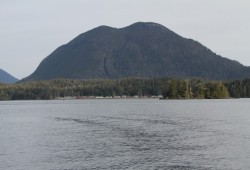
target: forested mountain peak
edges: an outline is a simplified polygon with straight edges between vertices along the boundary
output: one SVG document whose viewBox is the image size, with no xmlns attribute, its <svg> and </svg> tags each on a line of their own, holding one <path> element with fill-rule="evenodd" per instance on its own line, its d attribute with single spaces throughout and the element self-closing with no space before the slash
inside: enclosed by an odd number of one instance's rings
<svg viewBox="0 0 250 170">
<path fill-rule="evenodd" d="M 162 25 L 157 23 L 149 22 L 137 22 L 135 23 L 130 25 L 126 27 L 120 29 L 132 29 L 134 28 L 137 29 L 139 28 L 144 29 L 142 28 L 147 29 L 156 29 L 169 30 L 169 29 Z"/>
<path fill-rule="evenodd" d="M 208 79 L 222 80 L 239 79 L 250 77 L 250 69 L 235 61 L 224 58 L 216 54 L 209 49 L 198 42 L 191 39 L 184 38 L 160 24 L 149 22 L 138 22 L 123 28 L 114 28 L 107 26 L 101 26 L 81 34 L 68 43 L 58 48 L 41 62 L 33 74 L 22 81 L 33 80 L 43 80 L 59 78 L 84 79 L 113 79 L 125 77 L 145 77 L 149 78 L 156 77 L 166 77 L 179 78 L 198 77 Z"/>
</svg>

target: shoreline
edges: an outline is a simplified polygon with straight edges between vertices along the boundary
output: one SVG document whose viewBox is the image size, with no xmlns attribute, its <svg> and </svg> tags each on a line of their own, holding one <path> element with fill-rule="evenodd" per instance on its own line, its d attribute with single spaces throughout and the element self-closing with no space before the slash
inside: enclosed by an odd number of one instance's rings
<svg viewBox="0 0 250 170">
<path fill-rule="evenodd" d="M 106 97 L 102 96 L 69 96 L 61 97 L 57 97 L 54 99 L 50 99 L 53 100 L 77 100 L 92 99 L 162 99 L 162 96 L 127 96 L 123 95 L 125 96 L 104 96 Z M 48 100 L 50 100 L 49 98 Z"/>
</svg>

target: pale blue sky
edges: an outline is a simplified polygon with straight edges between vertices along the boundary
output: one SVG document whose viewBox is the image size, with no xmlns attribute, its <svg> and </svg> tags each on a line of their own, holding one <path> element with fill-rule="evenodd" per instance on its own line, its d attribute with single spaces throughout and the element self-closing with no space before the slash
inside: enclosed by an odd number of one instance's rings
<svg viewBox="0 0 250 170">
<path fill-rule="evenodd" d="M 81 33 L 91 29 L 100 25 L 106 25 L 119 28 L 126 26 L 139 21 L 149 21 L 159 23 L 167 27 L 183 37 L 195 39 L 216 53 L 228 58 L 236 60 L 240 62 L 244 65 L 250 66 L 250 0 L 0 0 L 0 63 L 0 67 L 18 78 L 22 78 L 27 76 L 35 70 L 43 58 L 47 56 L 59 46 L 66 43 Z"/>
</svg>

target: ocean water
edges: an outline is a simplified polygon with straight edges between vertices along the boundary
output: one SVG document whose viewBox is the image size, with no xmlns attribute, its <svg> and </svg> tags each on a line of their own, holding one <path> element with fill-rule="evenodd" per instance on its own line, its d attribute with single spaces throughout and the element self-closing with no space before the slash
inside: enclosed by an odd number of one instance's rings
<svg viewBox="0 0 250 170">
<path fill-rule="evenodd" d="M 250 99 L 204 100 L 168 100 L 146 99 L 102 99 L 98 100 L 60 100 L 38 101 L 0 101 L 0 170 L 63 170 L 102 169 L 176 169 L 206 169 L 227 170 L 250 169 Z"/>
</svg>

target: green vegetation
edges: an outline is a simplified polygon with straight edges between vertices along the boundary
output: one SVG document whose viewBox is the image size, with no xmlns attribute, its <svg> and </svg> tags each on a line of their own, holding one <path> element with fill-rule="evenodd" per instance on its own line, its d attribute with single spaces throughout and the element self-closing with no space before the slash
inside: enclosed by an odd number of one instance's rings
<svg viewBox="0 0 250 170">
<path fill-rule="evenodd" d="M 162 96 L 167 99 L 214 99 L 234 97 L 250 97 L 250 80 L 236 81 L 226 83 L 218 81 L 205 81 L 200 79 L 182 80 L 178 79 L 160 78 L 147 79 L 143 78 L 123 78 L 125 79 L 109 80 L 81 80 L 59 79 L 43 81 L 30 82 L 13 84 L 9 85 L 5 84 L 0 84 L 0 100 L 22 100 L 51 99 L 62 98 L 68 96 L 73 96 L 79 98 L 94 96 L 104 96 L 102 97 L 110 96 L 114 97 L 123 96 L 134 96 L 143 97 Z"/>
<path fill-rule="evenodd" d="M 250 68 L 244 66 L 238 62 L 224 58 L 216 54 L 198 42 L 191 39 L 187 39 L 180 36 L 165 27 L 155 23 L 144 23 L 136 23 L 124 28 L 118 29 L 105 26 L 98 27 L 82 34 L 78 36 L 68 43 L 58 48 L 43 60 L 33 74 L 32 74 L 21 81 L 47 80 L 59 78 L 78 79 L 115 79 L 129 77 L 142 77 L 146 78 L 165 77 L 185 78 L 196 77 L 212 80 L 228 80 L 243 79 L 250 76 Z M 197 96 L 201 98 L 204 96 Z"/>
<path fill-rule="evenodd" d="M 238 98 L 249 98 L 250 96 L 250 79 L 247 79 L 243 80 L 238 80 L 228 83 L 225 84 L 229 92 L 231 97 Z"/>
<path fill-rule="evenodd" d="M 218 81 L 210 81 L 206 82 L 203 80 L 197 79 L 193 79 L 189 81 L 185 80 L 169 80 L 169 82 L 166 87 L 166 89 L 163 93 L 164 98 L 175 99 L 214 99 L 229 98 L 230 96 L 227 90 L 227 89 L 223 83 Z"/>
</svg>

